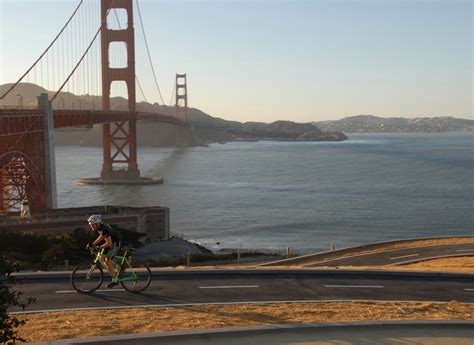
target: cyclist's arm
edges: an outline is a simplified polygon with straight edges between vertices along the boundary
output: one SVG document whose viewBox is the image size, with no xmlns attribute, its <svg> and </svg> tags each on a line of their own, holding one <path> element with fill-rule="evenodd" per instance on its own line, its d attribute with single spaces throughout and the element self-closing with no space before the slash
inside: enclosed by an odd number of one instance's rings
<svg viewBox="0 0 474 345">
<path fill-rule="evenodd" d="M 103 249 L 107 248 L 112 247 L 112 240 L 111 236 L 101 236 L 104 238 L 105 242 L 104 244 L 99 247 L 102 249 Z"/>
<path fill-rule="evenodd" d="M 98 236 L 97 239 L 92 242 L 92 246 L 93 244 L 94 246 L 98 244 L 99 243 L 104 240 L 104 236 L 102 234 Z"/>
</svg>

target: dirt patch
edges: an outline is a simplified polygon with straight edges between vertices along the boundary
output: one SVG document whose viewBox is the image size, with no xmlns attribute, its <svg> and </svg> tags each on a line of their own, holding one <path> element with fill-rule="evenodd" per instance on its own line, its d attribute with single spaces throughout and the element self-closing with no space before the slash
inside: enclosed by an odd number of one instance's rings
<svg viewBox="0 0 474 345">
<path fill-rule="evenodd" d="M 127 309 L 108 311 L 91 311 L 59 312 L 21 315 L 27 322 L 27 326 L 20 328 L 20 334 L 26 341 L 45 341 L 69 338 L 80 338 L 121 334 L 229 327 L 295 323 L 334 322 L 372 320 L 474 320 L 474 305 L 460 303 L 455 301 L 447 303 L 420 302 L 416 303 L 394 302 L 330 302 L 308 303 L 218 305 L 207 305 L 191 307 L 168 307 Z M 96 321 L 100 319 L 100 326 Z"/>
</svg>

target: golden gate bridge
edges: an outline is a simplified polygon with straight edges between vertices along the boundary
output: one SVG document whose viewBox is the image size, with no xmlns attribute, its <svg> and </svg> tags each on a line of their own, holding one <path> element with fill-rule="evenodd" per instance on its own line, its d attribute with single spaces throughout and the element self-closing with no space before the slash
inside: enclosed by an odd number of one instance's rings
<svg viewBox="0 0 474 345">
<path fill-rule="evenodd" d="M 53 135 L 54 129 L 68 127 L 102 125 L 103 137 L 103 162 L 99 182 L 110 183 L 145 183 L 154 181 L 141 176 L 137 161 L 137 121 L 150 119 L 176 125 L 176 144 L 188 145 L 189 138 L 187 112 L 187 89 L 186 74 L 176 74 L 174 94 L 175 106 L 166 106 L 161 94 L 150 54 L 138 1 L 136 3 L 149 61 L 157 90 L 163 103 L 159 108 L 145 111 L 138 110 L 136 99 L 136 84 L 145 100 L 147 100 L 135 71 L 135 42 L 133 0 L 100 0 L 100 9 L 91 1 L 81 0 L 66 23 L 51 43 L 26 72 L 0 96 L 0 195 L 0 213 L 18 209 L 23 202 L 28 201 L 31 210 L 38 211 L 56 207 L 56 190 Z M 16 91 L 26 81 L 48 86 L 49 92 L 38 95 L 38 105 L 23 105 L 23 96 Z M 112 93 L 126 95 L 127 103 L 124 110 L 112 105 Z M 66 102 L 76 93 L 87 95 L 90 102 Z M 12 106 L 11 101 L 18 99 L 18 103 Z M 96 106 L 94 99 L 98 99 L 101 104 Z M 91 94 L 102 95 L 93 98 Z"/>
</svg>

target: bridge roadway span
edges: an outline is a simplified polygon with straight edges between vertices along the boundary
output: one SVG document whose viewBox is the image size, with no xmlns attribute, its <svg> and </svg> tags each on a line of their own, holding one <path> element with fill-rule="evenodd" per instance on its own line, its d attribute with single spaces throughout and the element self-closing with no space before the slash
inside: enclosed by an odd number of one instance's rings
<svg viewBox="0 0 474 345">
<path fill-rule="evenodd" d="M 99 124 L 135 120 L 151 120 L 184 126 L 188 126 L 186 122 L 168 113 L 135 112 L 116 110 L 65 110 L 59 109 L 54 111 L 54 128 L 60 128 L 76 126 L 91 126 Z M 29 108 L 25 109 L 0 109 L 0 119 L 5 120 L 3 131 L 6 135 L 21 135 L 27 133 L 43 132 L 43 110 L 38 108 Z"/>
<path fill-rule="evenodd" d="M 116 287 L 112 289 L 101 288 L 96 292 L 88 295 L 78 293 L 72 290 L 69 280 L 69 272 L 25 274 L 17 274 L 18 284 L 14 287 L 28 296 L 36 298 L 36 303 L 28 307 L 28 311 L 93 308 L 118 308 L 140 306 L 184 305 L 205 303 L 235 303 L 301 301 L 346 300 L 392 300 L 423 301 L 446 301 L 455 300 L 474 304 L 474 274 L 385 271 L 304 270 L 251 269 L 239 270 L 154 270 L 152 283 L 148 289 L 140 294 L 133 294 Z"/>
</svg>

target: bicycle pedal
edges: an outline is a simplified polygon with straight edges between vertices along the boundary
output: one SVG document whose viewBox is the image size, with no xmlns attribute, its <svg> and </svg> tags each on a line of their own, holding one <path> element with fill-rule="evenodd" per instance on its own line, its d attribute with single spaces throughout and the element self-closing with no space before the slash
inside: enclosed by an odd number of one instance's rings
<svg viewBox="0 0 474 345">
<path fill-rule="evenodd" d="M 118 285 L 118 283 L 113 281 L 111 282 L 107 285 L 107 288 L 112 288 Z"/>
</svg>

